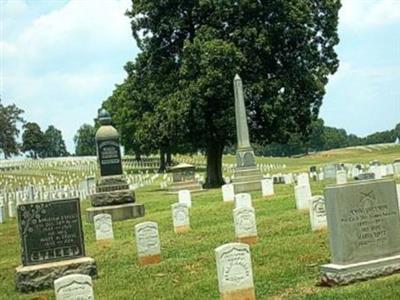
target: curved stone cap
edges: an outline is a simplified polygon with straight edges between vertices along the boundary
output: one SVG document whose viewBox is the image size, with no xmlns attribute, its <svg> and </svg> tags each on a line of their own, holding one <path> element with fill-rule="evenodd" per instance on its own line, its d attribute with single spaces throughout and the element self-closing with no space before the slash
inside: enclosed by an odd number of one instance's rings
<svg viewBox="0 0 400 300">
<path fill-rule="evenodd" d="M 183 169 L 190 168 L 194 168 L 194 165 L 189 164 L 185 163 L 181 163 L 177 165 L 170 168 L 172 170 Z"/>
<path fill-rule="evenodd" d="M 104 108 L 99 111 L 98 116 L 99 123 L 102 125 L 110 125 L 111 123 L 111 117 L 108 111 L 107 112 Z"/>
<path fill-rule="evenodd" d="M 119 134 L 118 132 L 113 126 L 109 125 L 104 125 L 106 126 L 102 126 L 97 130 L 96 135 L 96 140 L 119 139 Z"/>
</svg>

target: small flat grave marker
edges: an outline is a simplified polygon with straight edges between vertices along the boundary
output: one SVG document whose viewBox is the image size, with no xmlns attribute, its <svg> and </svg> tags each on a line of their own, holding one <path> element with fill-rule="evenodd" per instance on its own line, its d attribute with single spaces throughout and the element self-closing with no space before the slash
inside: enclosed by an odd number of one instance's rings
<svg viewBox="0 0 400 300">
<path fill-rule="evenodd" d="M 255 300 L 255 292 L 254 288 L 252 267 L 250 250 L 248 244 L 236 243 L 230 243 L 221 246 L 215 249 L 217 271 L 220 297 L 221 300 L 237 300 L 242 299 L 251 300 Z"/>
<path fill-rule="evenodd" d="M 99 214 L 94 216 L 94 222 L 96 238 L 97 241 L 110 241 L 114 239 L 112 220 L 112 218 L 110 214 Z"/>
<path fill-rule="evenodd" d="M 178 202 L 184 204 L 185 204 L 190 208 L 192 207 L 191 194 L 189 190 L 180 190 L 178 193 Z"/>
<path fill-rule="evenodd" d="M 235 195 L 234 194 L 234 188 L 233 184 L 228 183 L 230 184 L 225 184 L 221 187 L 222 191 L 223 199 L 224 202 L 233 202 L 234 200 Z"/>
<path fill-rule="evenodd" d="M 250 244 L 254 244 L 258 239 L 257 232 L 255 213 L 254 208 L 250 207 L 240 207 L 233 209 L 233 213 L 235 228 L 235 235 L 238 241 L 242 243 Z"/>
<path fill-rule="evenodd" d="M 235 195 L 235 208 L 244 207 L 252 207 L 252 203 L 251 194 L 247 193 L 242 193 Z"/>
<path fill-rule="evenodd" d="M 262 194 L 263 197 L 267 197 L 272 196 L 274 195 L 274 191 L 273 180 L 272 178 L 266 178 L 261 180 Z"/>
<path fill-rule="evenodd" d="M 188 206 L 185 204 L 180 203 L 176 203 L 171 206 L 172 210 L 173 223 L 174 227 L 175 233 L 181 233 L 186 232 L 190 230 L 190 226 L 189 211 Z"/>
<path fill-rule="evenodd" d="M 312 231 L 322 230 L 327 228 L 326 212 L 325 205 L 325 201 L 323 197 L 323 196 L 318 195 L 310 198 L 311 203 L 310 204 L 310 220 Z"/>
<path fill-rule="evenodd" d="M 56 300 L 93 300 L 94 298 L 92 283 L 91 277 L 87 275 L 77 274 L 72 274 L 59 278 L 54 281 L 54 287 L 56 298 Z"/>
<path fill-rule="evenodd" d="M 143 222 L 135 226 L 135 231 L 137 250 L 139 262 L 142 265 L 155 264 L 161 262 L 161 256 L 160 241 L 159 236 L 158 227 L 157 223 L 153 222 Z"/>
</svg>

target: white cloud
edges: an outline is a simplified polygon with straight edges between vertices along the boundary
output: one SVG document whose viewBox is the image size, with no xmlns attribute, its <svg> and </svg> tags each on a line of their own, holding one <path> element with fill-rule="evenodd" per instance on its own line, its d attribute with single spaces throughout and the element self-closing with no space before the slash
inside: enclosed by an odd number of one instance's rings
<svg viewBox="0 0 400 300">
<path fill-rule="evenodd" d="M 46 12 L 32 17 L 30 10 L 35 4 L 19 0 L 5 2 L 8 7 L 2 13 L 11 22 L 3 22 L 5 32 L 12 23 L 21 27 L 12 35 L 2 35 L 0 43 L 2 72 L 0 80 L 0 94 L 4 103 L 13 102 L 23 109 L 27 120 L 39 123 L 43 129 L 51 123 L 62 130 L 70 151 L 73 151 L 72 137 L 82 123 L 91 123 L 101 102 L 111 94 L 115 84 L 122 81 L 125 73 L 122 67 L 129 60 L 133 60 L 138 51 L 131 33 L 130 20 L 124 14 L 131 5 L 131 0 L 72 0 L 55 8 L 45 7 Z M 25 21 L 30 17 L 30 22 Z"/>
<path fill-rule="evenodd" d="M 400 23 L 400 0 L 342 0 L 342 7 L 339 13 L 340 23 L 342 25 L 349 29 L 356 30 L 360 30 L 378 26 L 382 26 L 395 23 Z"/>
</svg>

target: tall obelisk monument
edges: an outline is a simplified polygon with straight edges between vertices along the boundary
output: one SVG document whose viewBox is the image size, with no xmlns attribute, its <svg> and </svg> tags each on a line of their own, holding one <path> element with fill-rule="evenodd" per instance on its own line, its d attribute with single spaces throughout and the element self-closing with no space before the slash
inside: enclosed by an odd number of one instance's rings
<svg viewBox="0 0 400 300">
<path fill-rule="evenodd" d="M 235 193 L 261 190 L 261 180 L 262 176 L 259 170 L 257 169 L 255 161 L 254 152 L 250 144 L 249 133 L 245 108 L 242 81 L 238 74 L 234 79 L 235 110 L 237 141 L 236 164 L 235 175 L 233 181 Z"/>
</svg>

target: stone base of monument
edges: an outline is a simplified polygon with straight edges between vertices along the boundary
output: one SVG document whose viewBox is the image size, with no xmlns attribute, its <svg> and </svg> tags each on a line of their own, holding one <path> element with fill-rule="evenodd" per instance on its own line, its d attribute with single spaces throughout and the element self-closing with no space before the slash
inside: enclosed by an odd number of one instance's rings
<svg viewBox="0 0 400 300">
<path fill-rule="evenodd" d="M 321 274 L 321 284 L 329 286 L 340 285 L 346 285 L 355 282 L 388 275 L 395 273 L 400 272 L 400 255 L 399 255 L 363 262 L 345 265 L 331 264 L 322 265 L 320 270 Z"/>
<path fill-rule="evenodd" d="M 136 218 L 144 216 L 145 212 L 144 204 L 136 203 L 128 203 L 126 204 L 114 205 L 94 207 L 91 207 L 86 210 L 89 222 L 93 224 L 93 219 L 95 215 L 100 214 L 110 214 L 112 218 L 112 221 L 119 221 Z"/>
<path fill-rule="evenodd" d="M 246 236 L 244 237 L 238 237 L 237 240 L 238 242 L 243 243 L 250 245 L 257 243 L 258 239 L 258 236 Z"/>
<path fill-rule="evenodd" d="M 238 193 L 248 192 L 255 191 L 261 191 L 261 185 L 262 175 L 260 171 L 254 166 L 252 167 L 246 167 L 236 168 L 232 182 L 234 186 L 234 190 L 235 194 Z"/>
<path fill-rule="evenodd" d="M 190 226 L 186 225 L 181 225 L 183 226 L 178 226 L 174 227 L 175 234 L 176 233 L 184 233 L 190 231 Z"/>
<path fill-rule="evenodd" d="M 181 190 L 190 190 L 192 194 L 193 193 L 206 191 L 202 188 L 202 185 L 196 181 L 187 181 L 185 182 L 173 183 L 169 188 L 169 193 L 177 193 Z"/>
<path fill-rule="evenodd" d="M 117 190 L 101 192 L 96 193 L 90 196 L 92 206 L 95 207 L 122 204 L 131 203 L 135 202 L 135 192 L 132 190 L 127 189 L 123 190 Z"/>
<path fill-rule="evenodd" d="M 17 291 L 25 293 L 37 291 L 52 288 L 54 280 L 67 275 L 74 274 L 84 274 L 93 277 L 97 277 L 97 269 L 95 259 L 88 257 L 83 257 L 74 259 L 29 266 L 20 266 L 16 268 L 15 277 L 15 285 Z"/>
<path fill-rule="evenodd" d="M 221 293 L 220 296 L 220 300 L 254 300 L 256 299 L 255 292 L 254 288 L 249 288 L 245 289 L 242 289 L 229 292 Z"/>
<path fill-rule="evenodd" d="M 155 255 L 143 256 L 139 257 L 139 264 L 143 266 L 144 265 L 157 264 L 161 262 L 161 256 L 162 255 L 159 254 Z"/>
</svg>

